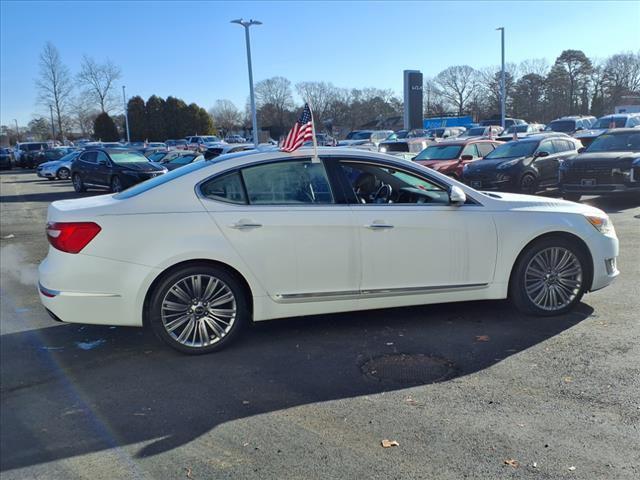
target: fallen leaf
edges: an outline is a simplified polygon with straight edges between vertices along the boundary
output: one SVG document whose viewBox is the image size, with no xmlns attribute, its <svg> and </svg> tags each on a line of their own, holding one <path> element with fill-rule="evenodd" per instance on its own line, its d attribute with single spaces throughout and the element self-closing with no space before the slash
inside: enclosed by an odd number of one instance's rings
<svg viewBox="0 0 640 480">
<path fill-rule="evenodd" d="M 532 465 L 533 468 L 537 468 L 537 462 L 533 462 Z"/>
<path fill-rule="evenodd" d="M 192 469 L 189 467 L 185 467 L 186 473 L 186 477 L 190 479 L 192 479 Z"/>
<path fill-rule="evenodd" d="M 382 440 L 381 444 L 383 448 L 388 448 L 392 447 L 399 446 L 399 444 L 397 441 L 393 440 L 383 439 L 385 440 Z"/>
<path fill-rule="evenodd" d="M 567 469 L 570 471 L 575 471 L 576 469 L 576 467 L 575 466 L 571 466 Z"/>
<path fill-rule="evenodd" d="M 386 342 L 387 347 L 388 346 L 391 346 L 395 344 L 392 342 Z"/>
<path fill-rule="evenodd" d="M 407 397 L 405 400 L 406 403 L 412 405 L 416 405 L 419 403 L 416 400 L 411 397 Z"/>
<path fill-rule="evenodd" d="M 476 336 L 476 341 L 479 342 L 488 342 L 490 339 L 491 338 L 487 335 L 480 335 Z"/>
<path fill-rule="evenodd" d="M 248 405 L 251 403 L 247 400 L 243 400 L 242 403 L 244 405 Z"/>
<path fill-rule="evenodd" d="M 10 239 L 15 238 L 15 235 L 14 234 L 10 234 L 2 237 L 4 238 L 2 239 Z"/>
<path fill-rule="evenodd" d="M 504 464 L 507 465 L 517 468 L 519 466 L 519 462 L 517 460 L 513 459 L 506 459 L 505 461 L 504 459 Z"/>
<path fill-rule="evenodd" d="M 564 377 L 563 380 L 565 383 L 569 383 L 573 382 L 573 381 L 572 377 L 568 376 L 566 377 Z"/>
</svg>

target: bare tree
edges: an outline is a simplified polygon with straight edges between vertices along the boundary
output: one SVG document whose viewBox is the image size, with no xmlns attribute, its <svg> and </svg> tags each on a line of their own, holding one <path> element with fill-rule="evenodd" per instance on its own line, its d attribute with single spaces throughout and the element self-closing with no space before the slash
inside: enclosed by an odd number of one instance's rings
<svg viewBox="0 0 640 480">
<path fill-rule="evenodd" d="M 93 126 L 95 119 L 100 112 L 95 107 L 91 99 L 86 94 L 80 94 L 70 102 L 69 111 L 73 125 L 79 129 L 83 137 L 91 137 Z"/>
<path fill-rule="evenodd" d="M 518 72 L 520 76 L 524 76 L 530 74 L 534 74 L 539 76 L 544 77 L 548 74 L 550 69 L 550 65 L 546 58 L 539 58 L 537 59 L 528 59 L 521 62 L 518 68 Z"/>
<path fill-rule="evenodd" d="M 297 92 L 304 101 L 309 101 L 314 114 L 314 118 L 318 124 L 329 117 L 327 116 L 331 103 L 335 101 L 339 95 L 339 90 L 331 83 L 320 81 L 306 81 L 295 84 L 295 87 Z"/>
<path fill-rule="evenodd" d="M 222 99 L 216 101 L 213 107 L 209 109 L 209 114 L 213 117 L 215 125 L 220 125 L 226 134 L 242 124 L 242 118 L 240 112 L 233 102 L 226 99 Z"/>
<path fill-rule="evenodd" d="M 101 112 L 108 112 L 114 109 L 118 102 L 115 90 L 115 84 L 121 76 L 121 70 L 109 60 L 102 64 L 97 63 L 94 59 L 85 55 L 82 60 L 81 69 L 77 77 L 78 84 L 82 87 L 86 95 L 99 107 Z"/>
<path fill-rule="evenodd" d="M 457 110 L 459 115 L 462 115 L 469 100 L 473 98 L 475 92 L 478 87 L 477 74 L 476 70 L 469 66 L 465 65 L 461 66 L 455 66 L 449 67 L 441 72 L 436 76 L 435 81 L 444 98 L 452 104 Z"/>
<path fill-rule="evenodd" d="M 40 55 L 40 70 L 39 77 L 36 81 L 36 87 L 38 91 L 38 99 L 39 103 L 47 108 L 51 106 L 56 116 L 58 127 L 58 133 L 62 139 L 64 135 L 63 123 L 65 114 L 70 102 L 73 89 L 73 82 L 68 67 L 62 63 L 58 50 L 51 42 L 47 42 L 44 47 Z"/>
<path fill-rule="evenodd" d="M 290 81 L 283 77 L 273 77 L 259 82 L 255 85 L 256 108 L 263 113 L 263 120 L 276 125 L 284 129 L 286 115 L 294 108 L 294 104 Z"/>
</svg>

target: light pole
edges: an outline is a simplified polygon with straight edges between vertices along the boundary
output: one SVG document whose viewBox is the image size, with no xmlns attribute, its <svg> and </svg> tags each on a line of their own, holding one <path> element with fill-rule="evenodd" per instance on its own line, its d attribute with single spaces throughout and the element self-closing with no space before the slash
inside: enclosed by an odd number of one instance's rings
<svg viewBox="0 0 640 480">
<path fill-rule="evenodd" d="M 14 120 L 16 127 L 16 142 L 17 144 L 20 140 L 19 129 L 17 119 L 14 119 Z"/>
<path fill-rule="evenodd" d="M 238 24 L 245 28 L 245 32 L 247 56 L 248 69 L 250 92 L 250 97 L 252 116 L 253 140 L 254 145 L 257 147 L 259 142 L 258 134 L 257 117 L 253 82 L 252 67 L 250 43 L 249 27 L 253 25 L 261 25 L 263 22 L 252 20 L 246 21 L 242 19 L 237 19 L 230 22 Z"/>
<path fill-rule="evenodd" d="M 127 138 L 127 142 L 130 143 L 130 134 L 129 127 L 128 112 L 128 108 L 126 100 L 125 88 L 124 84 L 122 87 L 123 95 L 123 101 L 125 118 L 126 130 Z"/>
<path fill-rule="evenodd" d="M 506 107 L 505 86 L 505 54 L 504 31 L 504 27 L 499 27 L 495 29 L 501 31 L 501 82 L 500 86 L 501 92 L 501 126 L 504 130 L 505 126 Z"/>
<path fill-rule="evenodd" d="M 50 114 L 51 120 L 52 138 L 55 146 L 55 129 L 54 122 L 52 105 L 50 105 Z"/>
</svg>

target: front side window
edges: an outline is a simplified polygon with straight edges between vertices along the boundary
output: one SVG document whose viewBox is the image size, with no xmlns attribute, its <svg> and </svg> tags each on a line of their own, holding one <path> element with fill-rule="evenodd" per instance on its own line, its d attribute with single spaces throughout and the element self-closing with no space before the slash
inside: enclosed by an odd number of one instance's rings
<svg viewBox="0 0 640 480">
<path fill-rule="evenodd" d="M 547 152 L 550 155 L 555 153 L 556 152 L 552 141 L 546 141 L 542 142 L 537 150 L 537 153 L 543 152 Z"/>
<path fill-rule="evenodd" d="M 381 165 L 346 161 L 341 163 L 342 169 L 353 190 L 354 194 L 360 204 L 449 204 L 449 197 L 447 191 L 438 185 L 412 173 Z"/>
<path fill-rule="evenodd" d="M 476 145 L 478 149 L 480 157 L 484 157 L 493 151 L 494 147 L 493 144 L 489 143 L 482 143 L 480 144 L 476 144 Z"/>
<path fill-rule="evenodd" d="M 513 141 L 499 146 L 492 152 L 487 155 L 486 159 L 500 159 L 513 158 L 532 155 L 536 147 L 536 142 L 530 141 Z"/>
<path fill-rule="evenodd" d="M 479 156 L 478 151 L 476 145 L 477 144 L 470 144 L 465 146 L 462 152 L 462 155 L 470 155 L 474 158 L 480 157 Z"/>
<path fill-rule="evenodd" d="M 99 163 L 108 164 L 109 162 L 108 163 L 109 158 L 108 157 L 104 152 L 100 151 L 101 152 L 97 152 L 97 162 Z"/>
<path fill-rule="evenodd" d="M 462 148 L 460 145 L 433 145 L 428 147 L 416 156 L 414 160 L 446 160 L 458 158 L 459 155 Z"/>
<path fill-rule="evenodd" d="M 81 160 L 88 163 L 94 163 L 94 165 L 97 161 L 97 154 L 96 150 L 91 152 L 87 152 L 83 154 L 80 158 L 80 160 Z"/>
<path fill-rule="evenodd" d="M 255 205 L 317 204 L 330 204 L 334 201 L 327 175 L 323 164 L 307 161 L 286 161 L 248 167 L 242 170 L 242 175 L 250 204 Z"/>
</svg>

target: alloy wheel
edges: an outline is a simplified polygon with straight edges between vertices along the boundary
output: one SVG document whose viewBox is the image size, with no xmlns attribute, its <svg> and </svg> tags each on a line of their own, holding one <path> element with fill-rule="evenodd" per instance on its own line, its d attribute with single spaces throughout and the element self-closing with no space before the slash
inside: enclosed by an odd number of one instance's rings
<svg viewBox="0 0 640 480">
<path fill-rule="evenodd" d="M 582 265 L 574 253 L 564 247 L 551 247 L 540 251 L 530 260 L 526 268 L 524 282 L 527 295 L 530 301 L 540 309 L 551 312 L 560 310 L 572 303 L 579 294 L 582 285 L 583 275 Z"/>
<path fill-rule="evenodd" d="M 210 275 L 196 274 L 181 278 L 169 288 L 162 301 L 161 308 L 161 318 L 164 329 L 175 341 L 185 346 L 195 348 L 210 346 L 218 342 L 230 332 L 236 320 L 237 308 L 235 295 L 228 285 L 220 279 Z"/>
<path fill-rule="evenodd" d="M 534 177 L 532 175 L 528 174 L 522 178 L 521 183 L 521 189 L 523 192 L 530 193 L 535 193 L 535 185 L 536 181 Z"/>
<path fill-rule="evenodd" d="M 122 191 L 122 185 L 120 179 L 117 177 L 113 177 L 112 181 L 111 182 L 111 190 L 113 193 L 117 193 Z"/>
<path fill-rule="evenodd" d="M 70 174 L 69 170 L 65 168 L 62 168 L 59 170 L 57 175 L 60 180 L 66 180 L 69 178 L 69 174 Z"/>
</svg>

